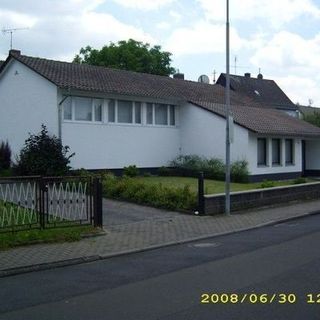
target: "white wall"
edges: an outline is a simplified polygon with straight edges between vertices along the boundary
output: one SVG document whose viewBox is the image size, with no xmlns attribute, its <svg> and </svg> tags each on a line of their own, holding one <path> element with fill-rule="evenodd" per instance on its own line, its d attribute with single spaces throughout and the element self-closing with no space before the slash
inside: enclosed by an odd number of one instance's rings
<svg viewBox="0 0 320 320">
<path fill-rule="evenodd" d="M 181 154 L 187 155 L 191 154 L 195 154 L 206 157 L 215 157 L 224 160 L 225 158 L 225 131 L 226 124 L 225 119 L 206 110 L 191 104 L 188 104 L 181 107 L 180 118 L 180 123 L 181 129 L 180 133 L 181 137 Z M 241 160 L 248 160 L 247 149 L 248 151 L 248 130 L 235 124 L 234 127 L 234 141 L 231 145 L 231 157 L 232 161 Z"/>
<path fill-rule="evenodd" d="M 136 165 L 139 167 L 155 167 L 166 166 L 174 158 L 178 155 L 179 145 L 179 128 L 139 126 L 131 125 L 76 123 L 70 123 L 64 122 L 62 128 L 63 144 L 70 146 L 72 152 L 76 154 L 72 159 L 72 168 L 101 169 L 107 168 L 111 169 L 122 168 L 129 165 Z"/>
<path fill-rule="evenodd" d="M 14 153 L 18 153 L 23 145 L 29 133 L 38 133 L 41 129 L 41 123 L 45 124 L 50 132 L 57 135 L 58 127 L 57 102 L 57 90 L 56 86 L 16 60 L 12 60 L 3 73 L 0 78 L 0 140 L 8 140 L 11 147 Z"/>
<path fill-rule="evenodd" d="M 306 155 L 305 153 L 306 161 L 306 170 L 320 170 L 320 141 L 318 140 L 307 140 L 306 143 Z"/>
<path fill-rule="evenodd" d="M 195 154 L 207 157 L 215 157 L 225 160 L 225 119 L 203 109 L 188 104 L 182 107 L 180 115 L 181 135 L 181 154 Z M 294 139 L 294 165 L 285 165 L 285 154 L 284 139 L 290 137 L 273 137 L 282 139 L 282 164 L 279 166 L 272 166 L 271 137 L 260 136 L 269 140 L 268 147 L 268 166 L 261 167 L 257 165 L 257 139 L 259 136 L 244 128 L 235 124 L 234 127 L 234 141 L 231 145 L 231 161 L 242 160 L 248 160 L 248 168 L 251 175 L 270 174 L 296 172 L 302 172 L 302 162 L 301 139 Z M 319 157 L 320 155 L 320 144 L 319 146 Z"/>
<path fill-rule="evenodd" d="M 294 165 L 285 165 L 285 152 L 284 139 L 287 137 L 269 137 L 255 134 L 250 132 L 249 137 L 249 146 L 248 153 L 249 165 L 249 169 L 252 175 L 271 174 L 281 173 L 300 172 L 302 171 L 302 146 L 301 139 L 294 139 Z M 267 145 L 267 166 L 257 166 L 257 138 L 268 138 Z M 277 138 L 281 139 L 281 165 L 272 165 L 272 144 L 271 142 L 272 138 Z"/>
</svg>

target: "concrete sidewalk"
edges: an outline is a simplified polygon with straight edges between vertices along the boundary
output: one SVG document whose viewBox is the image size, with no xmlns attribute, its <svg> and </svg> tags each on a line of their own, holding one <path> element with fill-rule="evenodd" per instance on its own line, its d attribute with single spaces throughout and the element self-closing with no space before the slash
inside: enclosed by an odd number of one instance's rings
<svg viewBox="0 0 320 320">
<path fill-rule="evenodd" d="M 66 265 L 101 259 L 126 253 L 133 252 L 185 242 L 249 229 L 290 219 L 303 216 L 320 211 L 320 200 L 316 200 L 273 208 L 265 208 L 224 216 L 196 216 L 154 209 L 150 209 L 155 215 L 153 219 L 134 219 L 123 224 L 116 223 L 106 226 L 106 234 L 98 237 L 85 239 L 78 242 L 58 244 L 44 244 L 18 248 L 0 252 L 0 277 L 8 275 Z M 145 213 L 149 208 L 141 207 Z M 138 210 L 140 206 L 135 206 L 134 210 Z M 109 218 L 106 213 L 105 219 Z"/>
</svg>

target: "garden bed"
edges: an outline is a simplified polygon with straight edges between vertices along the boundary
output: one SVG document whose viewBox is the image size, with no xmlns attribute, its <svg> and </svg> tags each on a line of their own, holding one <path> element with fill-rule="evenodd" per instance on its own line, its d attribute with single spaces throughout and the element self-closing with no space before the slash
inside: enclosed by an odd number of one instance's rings
<svg viewBox="0 0 320 320">
<path fill-rule="evenodd" d="M 132 177 L 116 177 L 112 175 L 106 175 L 103 181 L 103 192 L 105 197 L 113 199 L 122 200 L 145 205 L 172 210 L 183 210 L 192 211 L 197 208 L 198 179 L 189 177 L 162 176 Z M 267 181 L 260 183 L 231 183 L 231 191 L 243 191 L 268 187 L 275 187 L 295 184 L 299 181 L 293 180 L 285 181 Z M 216 194 L 223 193 L 225 188 L 225 182 L 223 181 L 205 179 L 205 194 Z"/>
</svg>

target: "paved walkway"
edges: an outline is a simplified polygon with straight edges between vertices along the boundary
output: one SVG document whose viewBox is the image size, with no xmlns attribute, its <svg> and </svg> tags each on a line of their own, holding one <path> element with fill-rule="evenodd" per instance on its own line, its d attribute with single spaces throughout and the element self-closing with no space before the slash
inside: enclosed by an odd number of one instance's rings
<svg viewBox="0 0 320 320">
<path fill-rule="evenodd" d="M 197 216 L 172 212 L 113 201 L 104 200 L 104 213 L 106 235 L 85 239 L 78 242 L 58 244 L 44 244 L 18 248 L 0 252 L 0 276 L 22 271 L 17 269 L 26 267 L 27 271 L 32 265 L 35 269 L 48 267 L 52 263 L 76 263 L 85 260 L 89 261 L 119 254 L 143 250 L 150 248 L 168 245 L 248 229 L 274 222 L 301 216 L 320 210 L 320 200 L 295 204 L 274 208 L 264 208 L 226 216 Z"/>
</svg>

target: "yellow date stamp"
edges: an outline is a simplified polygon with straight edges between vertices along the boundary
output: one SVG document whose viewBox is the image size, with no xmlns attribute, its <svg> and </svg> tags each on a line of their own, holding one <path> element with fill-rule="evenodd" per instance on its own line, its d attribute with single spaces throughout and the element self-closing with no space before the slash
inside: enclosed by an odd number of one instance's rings
<svg viewBox="0 0 320 320">
<path fill-rule="evenodd" d="M 274 303 L 279 304 L 293 304 L 297 302 L 297 295 L 294 293 L 270 293 L 272 294 L 264 293 L 245 293 L 241 294 L 235 293 L 202 293 L 200 299 L 201 304 L 245 304 L 243 303 L 252 304 L 270 304 Z M 310 299 L 310 301 L 316 301 L 317 296 L 313 295 Z M 320 294 L 319 296 L 319 302 L 320 300 Z"/>
</svg>

